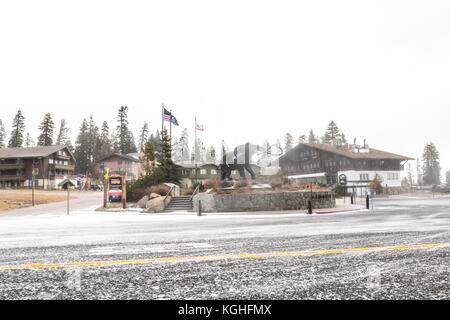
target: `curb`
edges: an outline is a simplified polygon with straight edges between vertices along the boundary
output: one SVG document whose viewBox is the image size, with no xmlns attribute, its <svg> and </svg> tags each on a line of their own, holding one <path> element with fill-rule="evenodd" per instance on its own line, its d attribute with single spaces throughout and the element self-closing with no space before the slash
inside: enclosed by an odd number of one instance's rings
<svg viewBox="0 0 450 320">
<path fill-rule="evenodd" d="M 314 214 L 330 214 L 334 213 L 349 212 L 355 211 L 368 210 L 364 208 L 357 208 L 355 209 L 344 210 L 334 211 L 317 212 L 314 212 Z"/>
</svg>

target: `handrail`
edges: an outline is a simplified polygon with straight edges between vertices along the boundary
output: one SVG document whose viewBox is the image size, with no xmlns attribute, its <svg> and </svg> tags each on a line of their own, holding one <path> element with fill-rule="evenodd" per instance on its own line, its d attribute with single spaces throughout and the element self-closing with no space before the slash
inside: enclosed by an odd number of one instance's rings
<svg viewBox="0 0 450 320">
<path fill-rule="evenodd" d="M 197 185 L 197 186 L 194 191 L 190 199 L 190 201 L 192 201 L 194 196 L 196 193 L 197 192 L 199 191 L 199 186 L 201 185 Z"/>
<path fill-rule="evenodd" d="M 164 198 L 164 202 L 168 196 L 172 191 L 174 187 L 175 186 L 172 186 Z"/>
</svg>

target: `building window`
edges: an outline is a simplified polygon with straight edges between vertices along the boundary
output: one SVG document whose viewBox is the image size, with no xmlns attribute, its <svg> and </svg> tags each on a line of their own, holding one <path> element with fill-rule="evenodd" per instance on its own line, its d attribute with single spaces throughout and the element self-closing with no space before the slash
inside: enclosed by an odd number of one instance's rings
<svg viewBox="0 0 450 320">
<path fill-rule="evenodd" d="M 211 169 L 211 174 L 213 175 L 217 174 L 217 171 L 215 169 Z"/>
<path fill-rule="evenodd" d="M 367 173 L 363 173 L 365 174 L 360 174 L 360 179 L 361 181 L 365 181 L 369 180 L 369 174 Z"/>
<path fill-rule="evenodd" d="M 205 175 L 206 173 L 206 169 L 201 169 L 200 172 L 201 175 Z"/>
<path fill-rule="evenodd" d="M 387 175 L 387 179 L 390 180 L 398 180 L 399 178 L 399 173 L 388 173 Z"/>
</svg>

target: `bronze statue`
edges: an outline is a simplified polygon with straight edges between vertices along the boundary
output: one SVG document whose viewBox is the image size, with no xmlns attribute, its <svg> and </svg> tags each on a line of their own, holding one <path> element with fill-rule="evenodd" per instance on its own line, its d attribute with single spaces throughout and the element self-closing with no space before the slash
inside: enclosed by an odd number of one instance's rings
<svg viewBox="0 0 450 320">
<path fill-rule="evenodd" d="M 260 154 L 263 149 L 261 146 L 252 144 L 248 142 L 238 146 L 231 152 L 223 152 L 222 163 L 220 164 L 221 176 L 222 180 L 226 179 L 231 180 L 231 172 L 234 170 L 238 170 L 241 178 L 246 179 L 245 172 L 246 169 L 254 181 L 256 179 L 256 175 L 251 166 L 255 162 L 251 159 L 257 154 Z"/>
</svg>

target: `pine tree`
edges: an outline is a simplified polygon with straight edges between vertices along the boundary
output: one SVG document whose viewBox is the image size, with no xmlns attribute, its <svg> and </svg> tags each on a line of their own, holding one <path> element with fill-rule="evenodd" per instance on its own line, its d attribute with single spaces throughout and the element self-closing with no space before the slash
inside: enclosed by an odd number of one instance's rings
<svg viewBox="0 0 450 320">
<path fill-rule="evenodd" d="M 340 140 L 342 144 L 347 144 L 348 142 L 346 139 L 346 137 L 344 133 L 341 133 L 340 136 Z"/>
<path fill-rule="evenodd" d="M 416 161 L 416 167 L 417 165 L 416 169 L 417 181 L 417 185 L 421 186 L 423 183 L 421 171 L 421 168 L 419 156 Z"/>
<path fill-rule="evenodd" d="M 277 150 L 275 151 L 281 155 L 284 154 L 283 149 L 281 145 L 281 143 L 279 139 L 278 138 L 275 145 Z"/>
<path fill-rule="evenodd" d="M 90 115 L 88 127 L 88 140 L 89 144 L 88 151 L 89 160 L 88 169 L 90 172 L 94 172 L 94 166 L 98 159 L 100 140 L 99 130 L 97 126 L 95 125 L 94 120 L 92 115 Z"/>
<path fill-rule="evenodd" d="M 190 154 L 189 141 L 189 137 L 187 128 L 183 128 L 180 138 L 178 141 L 177 146 L 177 151 L 181 156 L 181 161 L 189 161 Z"/>
<path fill-rule="evenodd" d="M 75 168 L 76 172 L 84 174 L 89 167 L 90 160 L 89 157 L 89 151 L 88 124 L 85 118 L 84 118 L 80 127 L 80 130 L 76 140 L 74 155 L 76 159 L 76 164 Z"/>
<path fill-rule="evenodd" d="M 197 137 L 196 145 L 194 142 L 193 150 L 195 158 L 198 162 L 204 162 L 205 158 L 205 154 L 206 152 L 203 141 L 199 138 Z"/>
<path fill-rule="evenodd" d="M 25 119 L 23 115 L 22 114 L 21 110 L 18 110 L 13 120 L 13 124 L 12 127 L 13 129 L 11 133 L 9 142 L 8 143 L 8 147 L 12 148 L 17 147 L 22 147 L 24 138 L 23 136 L 25 128 Z"/>
<path fill-rule="evenodd" d="M 216 152 L 214 146 L 210 146 L 207 151 L 206 156 L 206 161 L 209 163 L 215 163 L 216 161 Z"/>
<path fill-rule="evenodd" d="M 119 147 L 120 153 L 125 154 L 137 152 L 136 143 L 135 145 L 134 137 L 132 133 L 128 127 L 127 113 L 128 107 L 126 106 L 122 106 L 119 108 L 117 121 L 119 123 L 117 127 L 117 136 Z"/>
<path fill-rule="evenodd" d="M 27 133 L 25 141 L 25 147 L 32 147 L 36 144 L 35 143 L 32 138 L 30 134 L 28 133 Z"/>
<path fill-rule="evenodd" d="M 290 133 L 286 133 L 285 138 L 285 152 L 286 152 L 290 151 L 293 147 L 293 138 L 291 134 Z"/>
<path fill-rule="evenodd" d="M 40 146 L 49 146 L 53 145 L 53 141 L 54 123 L 53 121 L 50 113 L 46 113 L 43 120 L 38 128 L 40 131 L 41 129 L 41 134 L 39 135 L 37 145 Z"/>
<path fill-rule="evenodd" d="M 146 141 L 146 142 L 142 151 L 143 154 L 139 159 L 146 176 L 147 176 L 151 175 L 156 165 L 156 159 L 154 149 L 150 141 Z"/>
<path fill-rule="evenodd" d="M 159 130 L 157 130 L 155 134 L 151 134 L 149 141 L 151 142 L 156 153 L 160 153 L 161 151 L 161 136 Z"/>
<path fill-rule="evenodd" d="M 88 123 L 86 119 L 83 119 L 77 139 L 75 148 L 74 155 L 76 159 L 76 171 L 83 174 L 87 171 L 93 174 L 97 174 L 95 167 L 96 162 L 98 159 L 97 155 L 99 136 L 98 131 L 98 127 L 94 123 L 92 115 L 91 115 Z"/>
<path fill-rule="evenodd" d="M 337 143 L 339 138 L 340 138 L 340 135 L 338 127 L 334 121 L 331 121 L 328 125 L 328 126 L 324 135 L 322 138 L 322 143 L 331 144 L 331 143 L 335 144 Z"/>
<path fill-rule="evenodd" d="M 74 151 L 74 148 L 70 140 L 69 135 L 69 129 L 67 126 L 67 122 L 65 119 L 61 119 L 60 124 L 60 125 L 56 141 L 56 145 L 62 145 L 67 146 L 68 150 L 72 152 Z"/>
<path fill-rule="evenodd" d="M 440 184 L 440 174 L 439 153 L 437 149 L 433 143 L 429 142 L 425 146 L 422 158 L 423 164 L 423 180 L 424 184 L 436 185 Z"/>
<path fill-rule="evenodd" d="M 112 133 L 111 132 L 110 139 L 112 147 L 112 152 L 118 154 L 116 153 L 120 153 L 119 139 L 117 138 L 116 134 Z"/>
<path fill-rule="evenodd" d="M 318 143 L 318 139 L 317 139 L 315 134 L 314 133 L 312 129 L 311 128 L 308 138 L 308 143 Z"/>
<path fill-rule="evenodd" d="M 139 149 L 140 151 L 143 150 L 145 145 L 148 140 L 148 135 L 149 131 L 148 126 L 148 122 L 144 122 L 143 126 L 141 130 L 141 132 L 139 136 Z"/>
<path fill-rule="evenodd" d="M 5 148 L 6 146 L 7 137 L 6 133 L 5 128 L 0 118 L 0 148 Z"/>
<path fill-rule="evenodd" d="M 304 135 L 300 135 L 298 138 L 298 143 L 302 143 L 306 142 L 306 135 L 302 134 Z"/>
<path fill-rule="evenodd" d="M 102 125 L 99 141 L 97 153 L 97 159 L 102 159 L 113 153 L 113 143 L 111 140 L 109 130 L 109 126 L 108 124 L 105 120 Z"/>
<path fill-rule="evenodd" d="M 129 130 L 128 133 L 127 137 L 128 145 L 128 149 L 125 151 L 128 153 L 134 153 L 138 152 L 135 141 L 133 133 Z"/>
<path fill-rule="evenodd" d="M 163 173 L 165 181 L 179 184 L 178 172 L 175 167 L 171 157 L 172 150 L 171 149 L 170 137 L 169 137 L 166 129 L 163 129 L 161 133 L 161 152 L 157 156 L 160 163 L 160 169 Z"/>
<path fill-rule="evenodd" d="M 267 139 L 264 143 L 263 147 L 264 149 L 264 155 L 269 156 L 271 156 L 271 146 L 268 140 Z"/>
<path fill-rule="evenodd" d="M 385 190 L 384 189 L 382 185 L 381 186 L 381 181 L 379 175 L 376 173 L 374 178 L 370 183 L 371 188 L 377 193 L 375 194 L 383 194 Z"/>
</svg>

